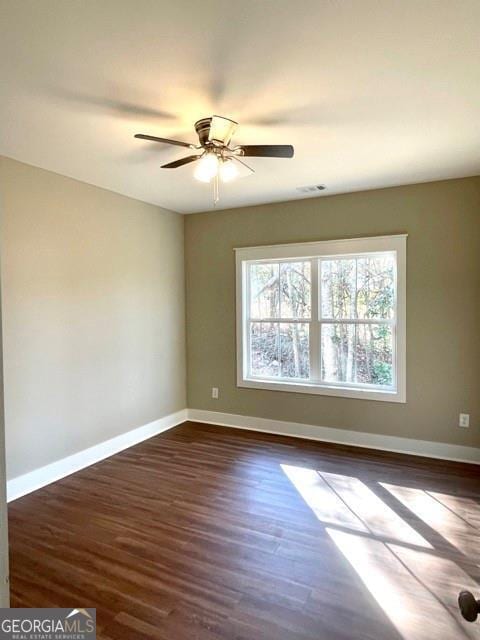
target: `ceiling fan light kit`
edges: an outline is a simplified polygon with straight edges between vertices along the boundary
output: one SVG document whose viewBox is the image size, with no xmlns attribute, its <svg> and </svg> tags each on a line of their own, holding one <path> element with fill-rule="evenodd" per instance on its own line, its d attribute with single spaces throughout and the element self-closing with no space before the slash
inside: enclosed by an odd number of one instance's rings
<svg viewBox="0 0 480 640">
<path fill-rule="evenodd" d="M 237 167 L 234 162 L 230 159 L 223 159 L 219 169 L 220 178 L 222 182 L 227 183 L 231 181 L 237 177 L 239 172 Z"/>
<path fill-rule="evenodd" d="M 214 183 L 214 203 L 218 202 L 218 179 L 225 183 L 232 181 L 239 175 L 237 163 L 243 165 L 251 174 L 255 171 L 245 163 L 242 158 L 249 157 L 292 158 L 295 152 L 292 145 L 239 145 L 231 148 L 230 143 L 238 125 L 235 121 L 215 115 L 211 117 L 198 120 L 195 124 L 195 129 L 199 139 L 199 145 L 143 134 L 135 134 L 136 138 L 180 146 L 201 152 L 200 154 L 192 155 L 164 164 L 161 168 L 170 169 L 177 168 L 189 163 L 198 161 L 194 173 L 194 177 L 201 182 Z"/>
<path fill-rule="evenodd" d="M 200 157 L 194 172 L 194 177 L 201 182 L 209 183 L 218 174 L 219 168 L 219 157 L 214 153 L 206 152 Z"/>
<path fill-rule="evenodd" d="M 194 176 L 198 181 L 209 183 L 218 176 L 223 183 L 229 182 L 238 176 L 238 170 L 232 159 L 220 157 L 216 154 L 211 152 L 207 152 L 200 157 L 194 172 Z"/>
</svg>

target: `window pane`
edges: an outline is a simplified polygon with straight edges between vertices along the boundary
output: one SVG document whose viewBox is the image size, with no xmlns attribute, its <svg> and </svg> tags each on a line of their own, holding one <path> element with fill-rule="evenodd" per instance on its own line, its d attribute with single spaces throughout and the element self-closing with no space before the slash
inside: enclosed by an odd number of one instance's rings
<svg viewBox="0 0 480 640">
<path fill-rule="evenodd" d="M 251 329 L 250 354 L 250 371 L 253 376 L 277 377 L 280 371 L 279 354 L 279 327 L 277 323 L 269 323 L 251 322 Z"/>
<path fill-rule="evenodd" d="M 327 382 L 350 382 L 380 386 L 391 386 L 393 382 L 393 337 L 391 325 L 382 324 L 332 324 L 322 324 L 321 344 L 322 348 L 322 378 Z"/>
<path fill-rule="evenodd" d="M 323 380 L 330 382 L 354 382 L 354 367 L 355 359 L 354 355 L 355 339 L 355 325 L 351 324 L 323 324 L 321 330 L 321 338 L 322 358 L 321 367 Z"/>
<path fill-rule="evenodd" d="M 279 263 L 263 263 L 261 264 L 250 264 L 250 297 L 251 303 L 250 314 L 252 318 L 279 318 Z"/>
<path fill-rule="evenodd" d="M 281 312 L 281 318 L 310 318 L 311 314 L 311 266 L 309 261 L 301 261 L 299 262 L 287 262 L 280 265 Z"/>
<path fill-rule="evenodd" d="M 380 255 L 369 257 L 365 257 L 357 259 L 357 318 L 388 319 L 393 318 L 394 312 L 395 259 L 393 255 Z"/>
<path fill-rule="evenodd" d="M 385 386 L 391 386 L 393 382 L 393 339 L 391 326 L 384 324 L 378 325 L 374 324 L 362 325 L 357 325 L 356 370 L 356 381 L 361 383 Z"/>
<path fill-rule="evenodd" d="M 309 325 L 304 323 L 282 323 L 280 326 L 281 368 L 281 377 L 294 378 L 309 378 Z"/>
<path fill-rule="evenodd" d="M 321 260 L 321 307 L 322 317 L 326 318 L 343 319 L 350 319 L 355 318 L 356 268 L 356 259 L 337 259 L 333 260 Z"/>
</svg>

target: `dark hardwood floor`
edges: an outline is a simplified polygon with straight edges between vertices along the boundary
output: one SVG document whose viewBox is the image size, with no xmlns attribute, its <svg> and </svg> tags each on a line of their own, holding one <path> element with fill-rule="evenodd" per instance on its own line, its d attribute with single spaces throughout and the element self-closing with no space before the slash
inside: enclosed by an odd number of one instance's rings
<svg viewBox="0 0 480 640">
<path fill-rule="evenodd" d="M 187 423 L 10 504 L 11 592 L 12 607 L 96 607 L 99 639 L 216 640 L 455 640 L 480 637 L 480 624 L 464 623 L 456 608 L 457 591 L 468 587 L 480 596 L 480 467 L 351 448 L 191 423 Z"/>
</svg>

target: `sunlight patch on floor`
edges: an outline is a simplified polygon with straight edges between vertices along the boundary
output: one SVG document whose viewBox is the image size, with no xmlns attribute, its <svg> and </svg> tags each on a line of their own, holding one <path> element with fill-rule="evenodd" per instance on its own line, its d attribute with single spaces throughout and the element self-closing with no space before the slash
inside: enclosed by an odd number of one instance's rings
<svg viewBox="0 0 480 640">
<path fill-rule="evenodd" d="M 427 492 L 419 489 L 383 483 L 379 483 L 419 518 L 467 557 L 470 562 L 480 563 L 480 547 L 478 531 L 473 525 L 457 515 L 448 507 Z"/>
<path fill-rule="evenodd" d="M 457 515 L 478 529 L 480 529 L 480 505 L 472 499 L 435 492 L 427 491 L 427 493 L 433 497 Z"/>
<path fill-rule="evenodd" d="M 458 581 L 467 586 L 472 582 L 465 574 L 459 578 L 460 569 L 456 566 L 457 581 L 450 582 L 448 571 L 455 567 L 453 563 L 441 560 L 431 554 L 391 545 L 356 534 L 345 533 L 328 527 L 327 532 L 335 544 L 358 574 L 365 586 L 398 631 L 405 640 L 453 640 L 478 638 L 477 630 L 462 620 L 457 610 L 445 604 L 451 602 L 455 595 Z M 429 572 L 436 576 L 435 585 L 429 583 Z M 443 594 L 440 598 L 438 592 Z"/>
<path fill-rule="evenodd" d="M 282 469 L 319 520 L 326 524 L 331 524 L 415 545 L 428 548 L 430 544 L 387 505 L 370 489 L 363 482 L 356 478 L 337 474 L 327 473 L 305 468 L 287 465 L 281 465 Z"/>
<path fill-rule="evenodd" d="M 336 493 L 331 488 L 327 483 L 315 470 L 282 464 L 281 467 L 284 472 L 300 494 L 306 503 L 316 515 L 318 519 L 325 523 L 333 524 L 351 529 L 357 531 L 368 532 L 367 528 L 355 514 L 350 510 Z"/>
<path fill-rule="evenodd" d="M 282 469 L 305 502 L 324 525 L 329 536 L 360 578 L 368 591 L 400 634 L 406 640 L 459 640 L 479 638 L 477 628 L 463 620 L 457 606 L 458 593 L 463 590 L 478 591 L 478 584 L 456 563 L 443 557 L 438 557 L 436 549 L 419 533 L 358 478 L 311 469 L 281 464 Z M 479 533 L 475 526 L 480 510 L 477 504 L 464 498 L 393 485 L 381 482 L 380 485 L 443 538 L 468 555 L 470 560 L 480 554 Z"/>
<path fill-rule="evenodd" d="M 430 544 L 416 531 L 379 498 L 373 491 L 357 478 L 338 474 L 319 472 L 326 481 L 348 506 L 367 526 L 370 531 L 375 535 L 388 538 L 417 546 L 431 548 Z"/>
</svg>

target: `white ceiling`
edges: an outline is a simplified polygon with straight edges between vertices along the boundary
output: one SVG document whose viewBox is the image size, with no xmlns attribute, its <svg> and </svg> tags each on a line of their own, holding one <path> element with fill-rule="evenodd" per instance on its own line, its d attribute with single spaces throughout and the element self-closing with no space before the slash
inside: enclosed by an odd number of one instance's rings
<svg viewBox="0 0 480 640">
<path fill-rule="evenodd" d="M 192 165 L 174 170 L 159 170 L 161 164 L 188 154 L 188 150 L 135 140 L 133 134 L 139 132 L 197 142 L 192 123 L 202 117 L 217 114 L 236 119 L 240 124 L 234 143 L 294 144 L 295 159 L 250 159 L 256 174 L 222 187 L 220 208 L 306 197 L 295 188 L 324 182 L 328 194 L 462 176 L 480 174 L 480 0 L 45 0 L 0 0 L 0 154 L 184 213 L 213 209 L 211 187 L 194 180 Z"/>
</svg>

